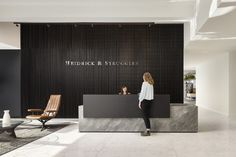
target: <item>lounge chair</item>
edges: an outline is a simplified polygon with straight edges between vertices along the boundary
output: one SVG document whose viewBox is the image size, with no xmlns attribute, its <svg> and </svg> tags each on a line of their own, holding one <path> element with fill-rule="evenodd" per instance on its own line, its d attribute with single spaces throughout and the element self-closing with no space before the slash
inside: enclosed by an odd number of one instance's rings
<svg viewBox="0 0 236 157">
<path fill-rule="evenodd" d="M 51 95 L 47 105 L 45 109 L 46 110 L 38 109 L 28 109 L 28 112 L 30 112 L 33 114 L 26 116 L 26 119 L 35 120 L 37 120 L 41 122 L 42 124 L 42 129 L 40 130 L 44 130 L 46 127 L 45 123 L 52 119 L 53 118 L 55 118 L 59 110 L 61 98 L 61 95 Z"/>
</svg>

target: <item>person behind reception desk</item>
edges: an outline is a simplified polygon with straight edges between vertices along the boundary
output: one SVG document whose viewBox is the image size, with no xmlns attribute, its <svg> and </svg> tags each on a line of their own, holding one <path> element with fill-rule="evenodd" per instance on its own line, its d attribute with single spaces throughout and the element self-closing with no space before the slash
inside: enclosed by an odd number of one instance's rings
<svg viewBox="0 0 236 157">
<path fill-rule="evenodd" d="M 140 134 L 142 135 L 140 136 L 150 136 L 150 129 L 151 129 L 149 117 L 151 105 L 154 98 L 154 89 L 153 87 L 154 81 L 150 73 L 149 72 L 145 72 L 143 75 L 143 80 L 144 80 L 142 84 L 141 91 L 139 95 L 139 105 L 138 105 L 142 112 L 144 121 L 145 122 L 146 130 Z"/>
<path fill-rule="evenodd" d="M 128 92 L 128 90 L 127 86 L 122 86 L 121 88 L 121 92 L 119 92 L 119 95 L 128 95 L 132 93 Z"/>
</svg>

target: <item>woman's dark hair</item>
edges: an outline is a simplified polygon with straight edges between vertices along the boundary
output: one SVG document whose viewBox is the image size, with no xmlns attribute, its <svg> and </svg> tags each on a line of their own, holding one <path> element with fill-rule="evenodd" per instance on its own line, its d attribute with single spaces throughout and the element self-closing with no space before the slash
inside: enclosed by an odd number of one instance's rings
<svg viewBox="0 0 236 157">
<path fill-rule="evenodd" d="M 124 88 L 127 88 L 127 92 L 128 94 L 128 89 L 126 85 L 122 85 L 124 86 L 121 86 L 120 93 L 123 94 L 124 94 L 123 91 Z"/>
</svg>

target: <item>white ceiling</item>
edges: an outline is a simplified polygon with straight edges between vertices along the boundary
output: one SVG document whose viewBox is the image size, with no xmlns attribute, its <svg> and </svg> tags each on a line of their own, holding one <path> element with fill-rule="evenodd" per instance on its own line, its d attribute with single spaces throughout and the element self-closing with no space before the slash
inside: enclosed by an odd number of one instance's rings
<svg viewBox="0 0 236 157">
<path fill-rule="evenodd" d="M 195 67 L 199 64 L 208 59 L 214 55 L 218 53 L 235 52 L 236 54 L 236 3 L 234 3 L 236 0 L 221 0 L 221 2 L 215 10 L 210 14 L 210 12 L 209 11 L 209 16 L 202 27 L 199 30 L 191 40 L 185 48 L 185 55 L 187 59 L 185 61 L 185 66 L 188 67 Z"/>
<path fill-rule="evenodd" d="M 231 6 L 236 4 L 236 0 L 219 0 L 220 4 L 220 6 Z"/>
<path fill-rule="evenodd" d="M 191 19 L 194 15 L 195 11 L 195 0 L 0 0 L 0 21 L 5 22 L 156 22 L 160 20 L 187 20 Z"/>
</svg>

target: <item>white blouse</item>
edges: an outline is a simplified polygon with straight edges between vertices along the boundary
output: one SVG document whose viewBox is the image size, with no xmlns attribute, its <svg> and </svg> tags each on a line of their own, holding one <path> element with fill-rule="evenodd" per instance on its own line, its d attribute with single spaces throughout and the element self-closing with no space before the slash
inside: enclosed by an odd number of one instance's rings
<svg viewBox="0 0 236 157">
<path fill-rule="evenodd" d="M 149 84 L 149 83 L 144 81 L 142 84 L 141 91 L 139 95 L 139 103 L 141 103 L 144 99 L 149 100 L 153 100 L 154 98 L 154 90 L 153 85 Z"/>
</svg>

